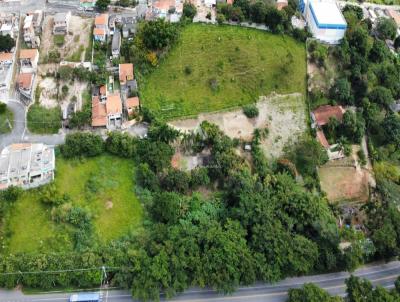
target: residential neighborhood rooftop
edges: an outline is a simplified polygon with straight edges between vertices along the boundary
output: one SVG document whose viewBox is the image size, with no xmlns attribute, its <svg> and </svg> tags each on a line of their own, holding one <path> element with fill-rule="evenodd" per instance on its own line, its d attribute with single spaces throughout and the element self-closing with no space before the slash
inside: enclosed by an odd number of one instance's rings
<svg viewBox="0 0 400 302">
<path fill-rule="evenodd" d="M 34 75 L 31 73 L 20 73 L 18 76 L 18 80 L 17 80 L 19 88 L 26 89 L 27 89 L 31 88 L 32 84 L 32 82 Z"/>
<path fill-rule="evenodd" d="M 0 53 L 0 62 L 8 61 L 12 60 L 13 56 L 13 54 L 12 53 L 4 52 L 2 53 Z"/>
<path fill-rule="evenodd" d="M 39 53 L 37 49 L 21 49 L 20 54 L 20 59 L 28 59 L 33 60 L 37 57 Z"/>
<path fill-rule="evenodd" d="M 133 73 L 133 64 L 129 64 L 129 63 L 127 64 L 119 64 L 119 79 L 122 83 L 123 82 L 135 79 L 134 78 Z"/>
<path fill-rule="evenodd" d="M 96 26 L 101 25 L 107 25 L 108 21 L 108 14 L 102 14 L 97 16 L 96 16 L 95 20 L 95 24 Z"/>
<path fill-rule="evenodd" d="M 315 117 L 315 122 L 320 126 L 326 125 L 332 117 L 336 118 L 338 121 L 342 121 L 343 115 L 345 111 L 342 106 L 337 106 L 325 105 L 319 107 L 313 111 L 314 119 Z"/>
</svg>

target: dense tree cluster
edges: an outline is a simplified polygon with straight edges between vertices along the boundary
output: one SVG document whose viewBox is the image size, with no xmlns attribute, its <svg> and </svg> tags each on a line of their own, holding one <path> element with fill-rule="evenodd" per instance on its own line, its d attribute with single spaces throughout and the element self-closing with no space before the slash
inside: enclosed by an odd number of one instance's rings
<svg viewBox="0 0 400 302">
<path fill-rule="evenodd" d="M 0 35 L 0 52 L 7 52 L 11 51 L 11 50 L 15 45 L 15 40 L 10 37 L 10 35 L 6 34 L 8 35 Z"/>
</svg>

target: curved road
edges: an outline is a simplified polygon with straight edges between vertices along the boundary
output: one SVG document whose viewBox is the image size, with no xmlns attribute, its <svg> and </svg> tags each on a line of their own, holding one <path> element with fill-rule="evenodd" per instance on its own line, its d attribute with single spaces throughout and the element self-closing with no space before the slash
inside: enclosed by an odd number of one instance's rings
<svg viewBox="0 0 400 302">
<path fill-rule="evenodd" d="M 16 143 L 28 142 L 35 143 L 44 143 L 48 145 L 54 145 L 63 144 L 65 137 L 64 131 L 58 134 L 50 135 L 33 135 L 28 132 L 26 128 L 26 107 L 18 101 L 13 99 L 9 99 L 7 103 L 8 108 L 12 110 L 14 114 L 14 124 L 11 133 L 5 134 L 0 134 L 0 151 L 5 147 L 11 144 Z"/>
<path fill-rule="evenodd" d="M 286 302 L 287 292 L 290 288 L 300 287 L 305 283 L 313 282 L 326 290 L 333 295 L 345 296 L 345 279 L 349 277 L 349 273 L 345 272 L 335 273 L 293 278 L 288 278 L 275 284 L 257 284 L 253 286 L 245 287 L 240 287 L 234 294 L 225 296 L 212 290 L 202 289 L 190 289 L 170 300 L 160 299 L 164 301 L 197 302 L 237 301 L 240 302 Z M 375 285 L 380 285 L 386 288 L 392 288 L 395 280 L 400 274 L 400 261 L 394 261 L 386 264 L 377 264 L 366 266 L 355 271 L 354 275 L 370 280 Z M 43 293 L 35 295 L 24 295 L 18 291 L 0 291 L 0 301 L 5 302 L 66 302 L 71 294 L 61 293 Z M 103 291 L 103 302 L 130 302 L 134 301 L 128 291 L 113 290 L 107 291 Z"/>
</svg>

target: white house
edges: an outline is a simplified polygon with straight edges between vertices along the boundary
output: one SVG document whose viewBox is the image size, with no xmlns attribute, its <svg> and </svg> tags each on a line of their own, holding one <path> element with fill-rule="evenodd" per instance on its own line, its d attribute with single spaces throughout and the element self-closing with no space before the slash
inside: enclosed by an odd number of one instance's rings
<svg viewBox="0 0 400 302">
<path fill-rule="evenodd" d="M 55 159 L 54 149 L 46 145 L 42 144 L 21 143 L 8 146 L 1 151 L 0 156 L 0 190 L 5 189 L 12 185 L 21 187 L 25 189 L 33 188 L 50 182 L 54 179 Z"/>
<path fill-rule="evenodd" d="M 315 38 L 323 42 L 331 44 L 338 44 L 343 38 L 347 28 L 347 24 L 343 15 L 335 0 L 300 0 L 299 6 L 305 17 L 309 29 Z"/>
</svg>

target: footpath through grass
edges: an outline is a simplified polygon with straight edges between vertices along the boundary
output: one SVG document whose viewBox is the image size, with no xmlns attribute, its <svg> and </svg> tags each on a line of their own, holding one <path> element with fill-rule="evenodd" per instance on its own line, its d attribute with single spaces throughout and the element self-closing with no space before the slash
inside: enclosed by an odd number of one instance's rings
<svg viewBox="0 0 400 302">
<path fill-rule="evenodd" d="M 66 193 L 70 196 L 72 203 L 88 209 L 92 215 L 95 228 L 95 236 L 98 242 L 104 243 L 122 236 L 139 228 L 142 220 L 142 208 L 134 192 L 133 173 L 134 166 L 133 161 L 105 155 L 94 158 L 82 160 L 66 160 L 57 156 L 56 163 L 56 176 L 55 183 L 58 193 Z M 40 204 L 38 190 L 31 190 L 23 193 L 22 197 L 17 201 L 8 218 L 6 224 L 7 231 L 10 235 L 6 249 L 10 252 L 32 252 L 63 251 L 72 249 L 72 241 L 67 231 L 70 226 L 60 223 L 56 223 L 51 220 L 51 207 Z M 96 186 L 98 192 L 92 193 L 89 202 L 87 196 L 87 185 L 89 181 Z"/>
<path fill-rule="evenodd" d="M 228 108 L 240 106 L 257 101 L 259 96 L 269 94 L 274 91 L 281 94 L 297 92 L 304 93 L 306 86 L 306 64 L 305 45 L 296 41 L 291 37 L 283 35 L 276 35 L 263 31 L 235 26 L 220 26 L 200 24 L 193 24 L 187 26 L 183 29 L 178 43 L 154 71 L 140 80 L 140 91 L 143 104 L 165 119 L 192 116 L 202 112 L 210 112 Z"/>
</svg>

